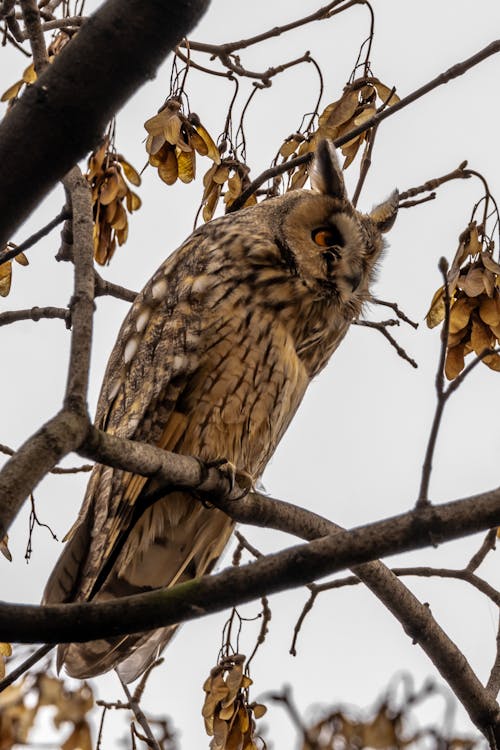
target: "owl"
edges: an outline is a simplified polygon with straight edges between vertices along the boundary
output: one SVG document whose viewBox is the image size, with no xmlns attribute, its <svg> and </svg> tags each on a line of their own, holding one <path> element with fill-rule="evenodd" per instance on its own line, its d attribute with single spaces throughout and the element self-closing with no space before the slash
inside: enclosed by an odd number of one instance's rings
<svg viewBox="0 0 500 750">
<path fill-rule="evenodd" d="M 237 473 L 259 478 L 295 413 L 312 378 L 325 366 L 370 296 L 369 287 L 384 245 L 382 234 L 392 227 L 398 208 L 398 192 L 367 215 L 358 212 L 349 201 L 334 148 L 328 141 L 321 141 L 311 167 L 311 190 L 295 190 L 217 219 L 197 229 L 158 269 L 134 302 L 122 326 L 107 367 L 97 407 L 96 426 L 115 436 L 147 442 L 169 451 L 196 456 L 207 462 L 223 461 Z M 187 491 L 157 492 L 157 502 L 145 501 L 159 488 L 154 479 L 97 464 L 90 478 L 82 510 L 67 537 L 67 543 L 46 586 L 43 602 L 103 601 L 166 587 L 209 573 L 229 540 L 234 522 L 220 510 L 206 507 Z M 58 661 L 72 677 L 87 678 L 116 667 L 123 681 L 131 682 L 147 668 L 174 633 L 175 626 L 129 635 L 58 647 Z"/>
</svg>

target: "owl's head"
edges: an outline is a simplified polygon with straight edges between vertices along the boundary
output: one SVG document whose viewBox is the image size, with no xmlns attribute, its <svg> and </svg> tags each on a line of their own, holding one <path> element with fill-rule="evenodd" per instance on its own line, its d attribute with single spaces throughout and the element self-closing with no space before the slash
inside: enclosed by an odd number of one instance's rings
<svg viewBox="0 0 500 750">
<path fill-rule="evenodd" d="M 387 201 L 374 208 L 370 214 L 363 214 L 357 211 L 348 199 L 341 169 L 332 143 L 324 139 L 318 146 L 311 168 L 311 190 L 291 191 L 282 197 L 279 225 L 274 228 L 283 258 L 289 262 L 291 269 L 316 296 L 337 301 L 343 308 L 351 308 L 354 314 L 359 313 L 361 305 L 369 296 L 369 286 L 384 245 L 382 235 L 392 227 L 396 217 L 398 206 L 398 194 L 395 190 Z"/>
</svg>

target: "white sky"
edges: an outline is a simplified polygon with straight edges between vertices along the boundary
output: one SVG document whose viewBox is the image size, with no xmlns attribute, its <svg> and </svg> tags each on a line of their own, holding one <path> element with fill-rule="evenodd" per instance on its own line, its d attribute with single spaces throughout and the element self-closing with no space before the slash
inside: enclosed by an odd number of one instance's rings
<svg viewBox="0 0 500 750">
<path fill-rule="evenodd" d="M 425 446 L 435 404 L 434 381 L 440 334 L 421 325 L 417 332 L 407 326 L 392 330 L 419 364 L 417 372 L 400 359 L 378 332 L 354 328 L 327 368 L 312 385 L 299 412 L 266 472 L 263 480 L 271 495 L 295 502 L 349 527 L 408 510 L 415 501 Z M 291 683 L 301 711 L 316 703 L 369 705 L 398 670 L 410 670 L 418 684 L 436 674 L 433 666 L 373 595 L 359 586 L 322 595 L 303 627 L 296 659 L 288 655 L 293 626 L 308 594 L 304 589 L 271 598 L 271 633 L 253 665 L 254 695 Z M 498 136 L 500 59 L 497 55 L 383 123 L 378 132 L 371 169 L 358 206 L 367 211 L 397 187 L 402 190 L 452 170 L 464 159 L 488 179 L 492 193 L 500 198 Z M 376 30 L 372 53 L 372 72 L 403 97 L 456 62 L 471 56 L 499 35 L 500 6 L 496 0 L 443 0 L 439 1 L 375 0 Z M 399 214 L 375 289 L 376 296 L 399 302 L 409 316 L 421 322 L 440 280 L 436 262 L 442 254 L 451 260 L 474 203 L 482 196 L 479 182 L 470 180 L 441 187 L 437 200 Z M 60 407 L 66 372 L 68 336 L 61 321 L 25 322 L 1 329 L 2 443 L 16 446 Z M 450 402 L 437 448 L 430 497 L 439 503 L 497 486 L 500 430 L 495 417 L 500 376 L 480 366 Z M 102 275 L 138 291 L 163 259 L 189 235 L 201 192 L 201 176 L 210 164 L 199 159 L 197 183 L 167 188 L 150 168 L 139 191 L 145 205 L 131 218 L 129 240 Z M 144 705 L 154 713 L 173 715 L 183 748 L 208 746 L 200 714 L 203 697 L 201 685 L 216 660 L 225 614 L 184 626 L 166 653 L 166 664 L 152 676 Z M 249 69 L 260 69 L 296 58 L 308 48 L 321 65 L 325 81 L 323 106 L 339 97 L 368 29 L 368 13 L 361 5 L 327 22 L 316 23 L 242 53 L 242 61 Z M 269 163 L 284 138 L 296 129 L 317 98 L 317 77 L 311 65 L 288 70 L 255 98 L 246 116 L 247 153 L 254 177 Z M 435 616 L 462 649 L 482 680 L 487 679 L 493 658 L 497 618 L 487 600 L 458 582 L 408 579 L 409 587 L 430 605 Z M 278 0 L 248 4 L 217 0 L 191 38 L 211 42 L 233 41 L 314 11 L 319 0 Z M 66 305 L 71 292 L 71 269 L 52 260 L 59 244 L 57 231 L 29 252 L 30 267 L 15 266 L 12 295 L 0 301 L 0 311 L 39 305 Z M 43 529 L 36 530 L 31 564 L 24 563 L 28 511 L 22 512 L 11 533 L 12 565 L 1 559 L 1 599 L 36 603 L 60 548 Z M 116 145 L 138 169 L 146 162 L 143 122 L 154 114 L 168 93 L 170 60 L 120 114 Z M 35 492 L 38 514 L 62 539 L 81 503 L 86 477 L 48 477 Z M 191 106 L 214 137 L 221 131 L 232 88 L 227 83 L 192 72 L 188 86 Z M 105 364 L 127 306 L 115 299 L 98 299 L 90 399 L 93 412 Z M 481 536 L 398 558 L 398 562 L 462 567 L 480 544 Z M 265 721 L 275 748 L 291 747 L 294 734 L 280 707 L 271 705 Z M 18 242 L 48 221 L 62 207 L 62 190 L 58 188 L 12 239 Z M 0 92 L 20 76 L 25 60 L 7 48 L 1 50 Z M 274 532 L 247 528 L 244 532 L 261 551 L 276 550 L 295 542 Z M 98 695 L 112 700 L 122 696 L 115 677 L 111 674 L 96 681 Z M 493 584 L 499 586 L 498 561 L 492 554 L 483 569 Z M 111 717 L 104 737 L 111 747 L 119 723 Z M 250 623 L 242 637 L 251 651 L 255 629 Z M 356 165 L 345 174 L 351 190 L 357 178 Z M 387 309 L 373 308 L 368 317 L 389 318 Z M 459 727 L 470 730 L 470 722 L 458 711 Z M 241 609 L 248 617 L 258 613 L 258 604 Z"/>
</svg>

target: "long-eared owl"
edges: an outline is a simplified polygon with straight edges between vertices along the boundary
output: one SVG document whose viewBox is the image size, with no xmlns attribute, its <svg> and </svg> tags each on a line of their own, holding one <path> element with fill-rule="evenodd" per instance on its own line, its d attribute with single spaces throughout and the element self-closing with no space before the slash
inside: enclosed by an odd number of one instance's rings
<svg viewBox="0 0 500 750">
<path fill-rule="evenodd" d="M 196 230 L 160 267 L 135 300 L 123 324 L 106 370 L 97 408 L 96 427 L 120 437 L 147 442 L 166 450 L 195 456 L 209 462 L 224 459 L 238 471 L 259 478 L 296 411 L 312 378 L 324 367 L 369 298 L 369 286 L 384 244 L 381 235 L 393 225 L 398 205 L 397 192 L 368 215 L 359 213 L 347 198 L 342 174 L 332 145 L 324 140 L 319 144 L 311 169 L 311 190 L 296 190 L 214 220 Z M 233 523 L 221 510 L 207 508 L 186 491 L 173 491 L 141 509 L 141 500 L 155 490 L 155 480 L 97 464 L 90 478 L 83 507 L 47 585 L 44 602 L 101 601 L 164 587 L 210 572 L 232 533 Z M 60 646 L 58 656 L 71 676 L 85 678 L 116 667 L 125 682 L 139 677 L 176 629 L 170 626 L 140 634 Z"/>
</svg>

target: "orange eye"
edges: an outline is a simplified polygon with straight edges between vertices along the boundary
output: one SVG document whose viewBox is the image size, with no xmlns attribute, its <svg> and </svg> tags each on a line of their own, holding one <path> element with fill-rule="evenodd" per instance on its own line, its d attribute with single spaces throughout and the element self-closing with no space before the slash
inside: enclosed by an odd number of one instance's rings
<svg viewBox="0 0 500 750">
<path fill-rule="evenodd" d="M 341 234 L 337 228 L 333 226 L 330 227 L 324 227 L 313 230 L 312 235 L 312 239 L 318 246 L 323 247 L 344 246 L 344 240 Z"/>
</svg>

